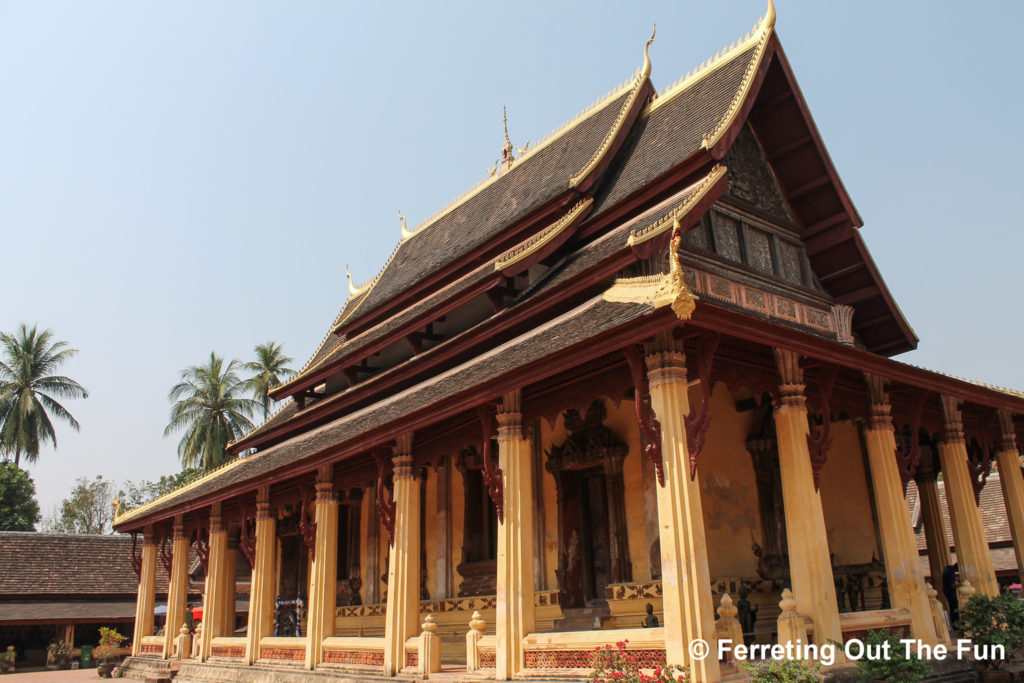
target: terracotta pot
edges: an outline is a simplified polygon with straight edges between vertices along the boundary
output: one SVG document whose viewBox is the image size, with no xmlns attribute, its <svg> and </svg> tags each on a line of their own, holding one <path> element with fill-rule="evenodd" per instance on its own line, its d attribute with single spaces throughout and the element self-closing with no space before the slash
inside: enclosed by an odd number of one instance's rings
<svg viewBox="0 0 1024 683">
<path fill-rule="evenodd" d="M 111 673 L 115 665 L 113 662 L 106 661 L 101 663 L 97 666 L 97 673 L 100 678 L 111 678 Z"/>
<path fill-rule="evenodd" d="M 1007 671 L 998 671 L 984 670 L 978 672 L 978 677 L 979 683 L 1011 683 L 1012 679 L 1012 673 Z"/>
</svg>

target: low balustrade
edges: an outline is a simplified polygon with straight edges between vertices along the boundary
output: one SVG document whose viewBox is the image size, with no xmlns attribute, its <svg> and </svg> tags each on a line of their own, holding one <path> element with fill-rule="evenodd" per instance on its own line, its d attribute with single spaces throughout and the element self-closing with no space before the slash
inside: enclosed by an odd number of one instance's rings
<svg viewBox="0 0 1024 683">
<path fill-rule="evenodd" d="M 156 635 L 142 636 L 139 651 L 140 656 L 159 657 L 164 657 L 164 651 L 165 637 Z"/>
<path fill-rule="evenodd" d="M 317 666 L 326 668 L 347 669 L 369 671 L 380 673 L 384 664 L 384 655 L 385 639 L 381 637 L 355 637 L 335 636 L 326 638 L 322 641 L 322 662 Z"/>
<path fill-rule="evenodd" d="M 209 658 L 214 660 L 233 661 L 241 661 L 245 659 L 246 645 L 246 637 L 214 637 L 211 643 L 210 654 Z"/>
<path fill-rule="evenodd" d="M 265 637 L 260 640 L 260 648 L 258 660 L 260 663 L 271 664 L 297 665 L 301 666 L 304 664 L 307 642 L 305 638 L 293 637 Z"/>
</svg>

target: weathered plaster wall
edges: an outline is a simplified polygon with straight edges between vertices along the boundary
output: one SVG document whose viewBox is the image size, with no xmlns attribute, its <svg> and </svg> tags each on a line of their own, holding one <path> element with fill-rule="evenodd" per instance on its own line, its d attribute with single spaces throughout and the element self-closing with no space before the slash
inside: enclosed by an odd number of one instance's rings
<svg viewBox="0 0 1024 683">
<path fill-rule="evenodd" d="M 757 486 L 751 457 L 746 448 L 746 440 L 752 426 L 755 410 L 737 412 L 734 398 L 725 385 L 719 384 L 714 387 L 711 398 L 711 419 L 703 452 L 699 455 L 697 474 L 700 483 L 710 570 L 713 579 L 756 576 L 757 561 L 751 549 L 751 535 L 761 543 L 761 527 Z M 692 409 L 699 409 L 701 399 L 698 385 L 689 392 Z"/>
<path fill-rule="evenodd" d="M 870 562 L 873 557 L 880 557 L 864 457 L 856 424 L 849 420 L 832 423 L 833 442 L 827 460 L 821 472 L 820 492 L 830 549 L 835 556 L 835 565 L 860 564 Z"/>
</svg>

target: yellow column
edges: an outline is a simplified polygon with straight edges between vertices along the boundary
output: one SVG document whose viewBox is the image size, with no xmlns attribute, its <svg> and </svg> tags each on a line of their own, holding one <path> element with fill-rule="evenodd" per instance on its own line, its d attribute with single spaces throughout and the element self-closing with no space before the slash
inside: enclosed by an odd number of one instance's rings
<svg viewBox="0 0 1024 683">
<path fill-rule="evenodd" d="M 1004 495 L 1005 504 L 1010 523 L 1020 580 L 1024 580 L 1024 476 L 1021 471 L 1020 455 L 1017 448 L 1016 435 L 1012 414 L 1001 409 L 998 414 L 1001 428 L 1001 442 L 997 457 L 999 473 Z"/>
<path fill-rule="evenodd" d="M 949 542 L 942 516 L 936 476 L 934 472 L 920 470 L 916 481 L 919 494 L 919 502 L 923 519 L 932 585 L 938 593 L 939 600 L 945 605 L 946 598 L 942 592 L 942 574 L 946 566 L 952 564 Z"/>
<path fill-rule="evenodd" d="M 797 611 L 814 621 L 813 641 L 818 644 L 842 640 L 829 548 L 820 495 L 815 487 L 807 438 L 809 429 L 802 370 L 799 365 L 800 355 L 788 350 L 773 349 L 780 376 L 780 404 L 773 413 L 776 427 L 792 586 L 797 603 Z"/>
<path fill-rule="evenodd" d="M 132 654 L 137 655 L 141 652 L 142 638 L 153 633 L 154 622 L 157 549 L 156 547 L 153 526 L 147 526 L 144 531 L 143 539 L 140 578 L 138 590 Z"/>
<path fill-rule="evenodd" d="M 316 531 L 315 551 L 311 571 L 307 642 L 305 666 L 312 670 L 322 659 L 322 646 L 323 638 L 334 636 L 337 570 L 338 507 L 333 488 L 333 466 L 328 464 L 321 467 L 317 475 L 315 509 Z"/>
<path fill-rule="evenodd" d="M 412 452 L 412 432 L 398 437 L 393 460 L 394 464 L 394 501 L 396 505 L 394 539 L 389 558 L 385 630 L 384 675 L 394 676 L 405 664 L 404 647 L 406 640 L 419 633 L 420 543 L 420 486 L 414 472 Z"/>
<path fill-rule="evenodd" d="M 224 572 L 225 568 L 225 557 L 227 553 L 227 532 L 221 519 L 221 503 L 212 504 L 210 516 L 209 555 L 207 564 L 206 591 L 203 614 L 203 625 L 199 655 L 200 661 L 204 661 L 210 656 L 212 639 L 217 636 L 225 635 L 219 630 L 223 623 L 223 592 L 225 588 Z"/>
<path fill-rule="evenodd" d="M 891 602 L 894 607 L 909 609 L 911 616 L 911 630 L 914 637 L 928 644 L 938 643 L 924 581 L 919 569 L 918 554 L 896 459 L 896 444 L 888 394 L 885 390 L 886 379 L 866 374 L 871 404 L 871 417 L 865 437 Z"/>
<path fill-rule="evenodd" d="M 252 664 L 259 656 L 259 645 L 261 638 L 270 636 L 273 624 L 274 594 L 274 573 L 276 542 L 276 521 L 270 510 L 268 485 L 259 489 L 257 493 L 256 532 L 256 544 L 251 583 L 246 650 L 246 662 Z"/>
<path fill-rule="evenodd" d="M 165 632 L 164 657 L 169 658 L 173 650 L 173 643 L 178 634 L 182 624 L 186 622 L 185 613 L 187 606 L 188 580 L 189 541 L 184 532 L 182 515 L 177 515 L 174 520 L 172 542 L 172 562 L 169 583 Z"/>
<path fill-rule="evenodd" d="M 943 394 L 941 400 L 945 423 L 945 439 L 939 446 L 939 450 L 947 498 L 955 531 L 956 548 L 961 580 L 969 580 L 980 595 L 997 596 L 999 591 L 980 511 L 976 503 L 972 482 L 968 471 L 966 446 L 963 434 L 959 399 Z"/>
<path fill-rule="evenodd" d="M 505 395 L 498 416 L 498 463 L 502 471 L 503 517 L 498 526 L 496 594 L 496 680 L 509 680 L 523 668 L 522 638 L 535 630 L 534 602 L 532 465 L 530 443 L 523 437 L 519 390 Z"/>
<path fill-rule="evenodd" d="M 234 636 L 236 616 L 236 575 L 238 547 L 237 542 L 232 540 L 226 530 L 225 554 L 223 560 L 222 583 L 220 594 L 220 603 L 218 611 L 219 623 L 218 630 L 215 635 L 226 636 Z"/>
<path fill-rule="evenodd" d="M 646 360 L 652 410 L 661 427 L 661 451 L 665 484 L 656 486 L 661 559 L 666 657 L 667 663 L 687 666 L 693 681 L 716 682 L 721 678 L 717 659 L 713 605 L 699 482 L 691 477 L 684 416 L 689 413 L 685 358 L 681 342 L 672 339 L 671 334 L 662 334 L 648 349 Z M 712 655 L 703 660 L 692 658 L 687 645 L 696 638 L 709 642 Z"/>
</svg>

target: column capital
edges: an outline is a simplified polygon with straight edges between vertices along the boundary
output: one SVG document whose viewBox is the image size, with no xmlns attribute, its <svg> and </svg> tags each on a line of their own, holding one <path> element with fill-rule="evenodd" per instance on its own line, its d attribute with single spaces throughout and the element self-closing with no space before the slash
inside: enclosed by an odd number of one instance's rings
<svg viewBox="0 0 1024 683">
<path fill-rule="evenodd" d="M 650 391 L 665 384 L 680 383 L 685 385 L 687 381 L 686 358 L 682 341 L 674 339 L 669 333 L 657 335 L 654 342 L 645 345 L 645 360 L 648 371 L 648 382 Z"/>
<path fill-rule="evenodd" d="M 315 485 L 316 502 L 328 502 L 332 500 L 334 496 L 333 483 L 333 464 L 327 464 L 318 469 Z"/>
<path fill-rule="evenodd" d="M 393 458 L 394 474 L 393 472 L 394 479 L 414 479 L 413 455 L 409 454 L 396 454 Z"/>
<path fill-rule="evenodd" d="M 964 441 L 964 436 L 962 422 L 961 403 L 961 399 L 945 394 L 941 394 L 940 401 L 944 420 L 945 434 L 945 440 L 952 443 Z"/>
<path fill-rule="evenodd" d="M 1000 449 L 1004 451 L 1009 451 L 1018 452 L 1017 437 L 1012 413 L 1004 408 L 997 411 L 1000 428 L 1001 439 L 1000 440 Z"/>
<path fill-rule="evenodd" d="M 891 413 L 892 408 L 888 391 L 886 390 L 889 380 L 879 376 L 866 373 L 864 375 L 868 390 L 871 411 L 870 422 L 870 429 L 893 429 Z"/>
<path fill-rule="evenodd" d="M 256 504 L 256 516 L 257 520 L 266 519 L 271 519 L 270 494 L 269 486 L 264 486 L 257 489 Z"/>
<path fill-rule="evenodd" d="M 221 512 L 221 502 L 211 504 L 209 523 L 210 534 L 214 533 L 224 531 L 224 527 Z"/>
<path fill-rule="evenodd" d="M 396 437 L 393 452 L 396 457 L 403 456 L 411 456 L 412 454 L 413 432 L 407 432 Z"/>
<path fill-rule="evenodd" d="M 186 538 L 184 528 L 183 515 L 178 514 L 174 517 L 172 530 L 172 541 L 184 540 Z"/>
<path fill-rule="evenodd" d="M 152 525 L 148 525 L 144 527 L 143 534 L 143 545 L 155 545 L 156 541 L 156 528 Z"/>
<path fill-rule="evenodd" d="M 787 349 L 773 348 L 773 353 L 780 380 L 779 388 L 782 406 L 806 407 L 805 387 L 803 370 L 800 366 L 801 356 L 796 352 Z"/>
</svg>

